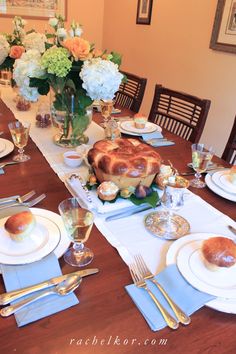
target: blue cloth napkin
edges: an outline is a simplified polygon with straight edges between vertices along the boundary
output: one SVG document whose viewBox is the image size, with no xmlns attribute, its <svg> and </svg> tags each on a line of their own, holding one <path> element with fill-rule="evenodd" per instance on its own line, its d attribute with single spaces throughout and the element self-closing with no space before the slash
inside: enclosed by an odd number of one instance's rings
<svg viewBox="0 0 236 354">
<path fill-rule="evenodd" d="M 215 298 L 215 297 L 197 290 L 190 285 L 182 276 L 178 270 L 177 266 L 174 264 L 167 267 L 155 277 L 179 307 L 185 312 L 190 315 L 202 307 L 207 302 Z M 138 288 L 133 284 L 125 287 L 134 302 L 139 309 L 152 330 L 156 331 L 166 327 L 166 323 L 156 306 L 145 289 Z M 160 302 L 174 318 L 175 317 L 174 313 L 161 293 L 156 286 L 149 279 L 147 282 L 149 288 Z"/>
<path fill-rule="evenodd" d="M 155 132 L 141 135 L 143 140 L 153 147 L 166 146 L 174 145 L 175 144 L 173 141 L 163 140 L 163 136 L 161 132 L 155 131 Z"/>
<path fill-rule="evenodd" d="M 163 137 L 162 133 L 158 131 L 154 131 L 156 132 L 142 134 L 141 136 L 144 141 L 146 141 L 152 139 L 162 139 Z"/>
<path fill-rule="evenodd" d="M 26 265 L 19 265 L 15 266 L 7 265 L 1 265 L 4 283 L 7 291 L 10 291 L 36 284 L 62 274 L 57 258 L 53 252 L 50 255 L 39 261 Z M 59 296 L 55 294 L 50 295 L 35 302 L 16 312 L 15 316 L 17 324 L 20 327 L 32 322 L 63 310 L 79 303 L 77 297 L 72 293 L 65 296 Z M 13 302 L 14 304 L 20 300 L 17 300 Z M 21 298 L 21 299 L 26 298 L 26 296 Z"/>
</svg>

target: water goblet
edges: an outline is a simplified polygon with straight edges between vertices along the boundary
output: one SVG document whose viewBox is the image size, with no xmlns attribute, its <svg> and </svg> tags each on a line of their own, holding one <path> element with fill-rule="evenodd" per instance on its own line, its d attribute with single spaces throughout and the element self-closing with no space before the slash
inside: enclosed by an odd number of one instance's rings
<svg viewBox="0 0 236 354">
<path fill-rule="evenodd" d="M 64 255 L 64 259 L 69 265 L 81 267 L 89 264 L 92 260 L 94 255 L 92 251 L 88 248 L 83 245 L 88 239 L 90 235 L 92 229 L 94 218 L 93 213 L 86 209 L 80 207 L 78 202 L 76 198 L 68 198 L 60 203 L 58 208 L 66 229 L 69 237 L 73 241 L 73 246 L 67 250 L 67 251 Z"/>
<path fill-rule="evenodd" d="M 15 146 L 18 147 L 18 154 L 12 158 L 15 161 L 22 162 L 26 161 L 30 159 L 29 155 L 24 154 L 24 147 L 27 145 L 28 141 L 29 134 L 30 124 L 29 122 L 25 122 L 13 121 L 15 122 L 10 122 L 8 125 L 13 141 Z"/>
<path fill-rule="evenodd" d="M 103 118 L 103 122 L 102 124 L 106 131 L 108 121 L 111 116 L 112 111 L 114 102 L 111 100 L 102 100 L 100 101 L 101 113 Z"/>
<path fill-rule="evenodd" d="M 203 144 L 194 144 L 191 146 L 192 152 L 192 166 L 193 168 L 196 172 L 195 177 L 194 179 L 190 181 L 190 186 L 197 188 L 203 188 L 206 186 L 205 182 L 204 182 L 200 180 L 201 176 L 201 173 L 205 172 L 209 164 L 212 159 L 214 152 L 212 147 L 208 148 Z"/>
</svg>

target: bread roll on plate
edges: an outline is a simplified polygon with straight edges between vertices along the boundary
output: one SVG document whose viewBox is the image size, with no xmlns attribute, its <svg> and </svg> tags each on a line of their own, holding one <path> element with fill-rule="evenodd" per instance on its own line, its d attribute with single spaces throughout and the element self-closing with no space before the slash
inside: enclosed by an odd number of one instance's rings
<svg viewBox="0 0 236 354">
<path fill-rule="evenodd" d="M 23 211 L 13 215 L 8 218 L 4 225 L 5 230 L 8 232 L 12 240 L 17 242 L 21 242 L 27 237 L 28 237 L 31 232 L 35 226 L 36 222 L 34 215 L 29 211 Z"/>
<path fill-rule="evenodd" d="M 236 265 L 236 244 L 231 239 L 224 237 L 218 237 L 213 237 L 204 241 L 202 245 L 202 252 L 204 259 L 205 264 L 208 269 L 214 271 L 224 270 Z"/>
</svg>

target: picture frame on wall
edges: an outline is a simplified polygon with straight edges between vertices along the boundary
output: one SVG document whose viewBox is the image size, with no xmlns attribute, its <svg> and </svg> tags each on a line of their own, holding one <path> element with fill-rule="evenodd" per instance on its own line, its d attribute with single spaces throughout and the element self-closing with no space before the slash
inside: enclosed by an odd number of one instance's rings
<svg viewBox="0 0 236 354">
<path fill-rule="evenodd" d="M 228 52 L 232 53 L 236 53 L 236 0 L 218 0 L 215 17 L 210 44 L 210 48 L 216 50 Z"/>
<path fill-rule="evenodd" d="M 137 7 L 137 13 L 136 20 L 136 24 L 149 25 L 150 25 L 151 21 L 152 10 L 153 0 L 138 0 Z"/>
<path fill-rule="evenodd" d="M 0 0 L 0 17 L 9 17 L 20 16 L 24 18 L 43 19 L 48 19 L 55 16 L 55 14 L 59 14 L 66 19 L 67 13 L 67 0 L 39 0 L 41 1 L 35 0 Z"/>
</svg>

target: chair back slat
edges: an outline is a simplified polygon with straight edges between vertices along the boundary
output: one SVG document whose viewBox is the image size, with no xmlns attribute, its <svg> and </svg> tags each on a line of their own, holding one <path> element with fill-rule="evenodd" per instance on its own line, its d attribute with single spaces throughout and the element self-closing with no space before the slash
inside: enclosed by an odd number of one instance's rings
<svg viewBox="0 0 236 354">
<path fill-rule="evenodd" d="M 234 122 L 234 123 L 228 140 L 226 146 L 222 155 L 222 159 L 223 159 L 229 163 L 232 164 L 236 164 L 236 116 Z"/>
<path fill-rule="evenodd" d="M 147 80 L 146 78 L 142 78 L 136 75 L 126 72 L 122 71 L 122 72 L 126 77 L 127 78 L 126 82 L 121 83 L 121 84 L 118 91 L 115 96 L 115 105 L 119 105 L 118 106 L 127 108 L 136 113 L 139 111 L 143 98 L 146 86 Z"/>
<path fill-rule="evenodd" d="M 181 137 L 194 143 L 198 142 L 202 133 L 211 103 L 210 100 L 202 99 L 192 95 L 166 88 L 161 85 L 156 85 L 152 105 L 149 116 L 149 120 L 157 124 L 171 132 Z"/>
</svg>

